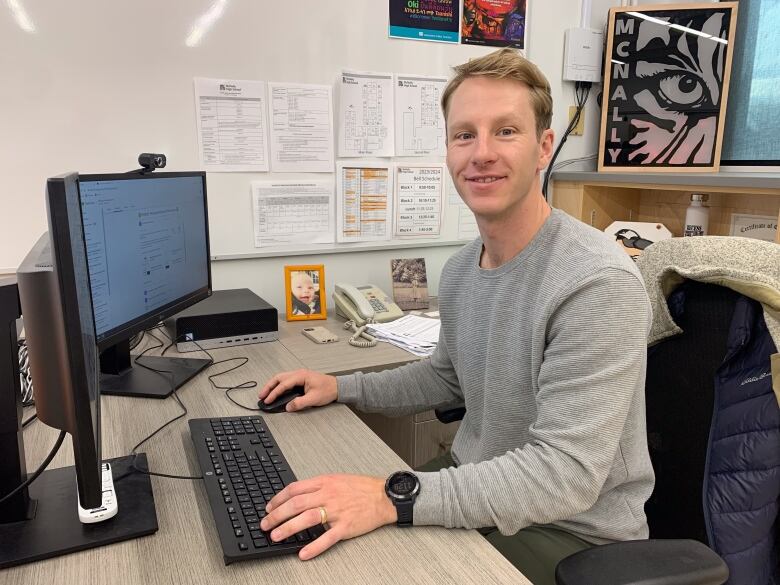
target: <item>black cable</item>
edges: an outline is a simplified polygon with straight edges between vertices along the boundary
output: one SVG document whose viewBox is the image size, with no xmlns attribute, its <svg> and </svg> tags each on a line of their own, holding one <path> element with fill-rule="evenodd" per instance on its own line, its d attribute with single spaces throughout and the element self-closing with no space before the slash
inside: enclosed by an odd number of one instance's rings
<svg viewBox="0 0 780 585">
<path fill-rule="evenodd" d="M 545 174 L 545 178 L 543 183 L 542 192 L 546 200 L 548 199 L 547 194 L 549 181 L 550 177 L 553 173 L 555 162 L 560 152 L 568 137 L 579 122 L 581 116 L 588 98 L 592 84 L 589 82 L 583 82 L 577 81 L 575 84 L 575 97 L 577 109 L 554 153 L 548 165 L 548 170 Z"/>
<path fill-rule="evenodd" d="M 205 353 L 209 358 L 211 363 L 206 368 L 236 360 L 243 360 L 241 363 L 226 370 L 209 375 L 208 379 L 213 388 L 225 391 L 226 398 L 239 407 L 245 410 L 258 412 L 261 409 L 257 407 L 249 407 L 239 403 L 230 396 L 230 392 L 235 390 L 252 388 L 257 387 L 257 381 L 247 381 L 235 386 L 220 386 L 214 380 L 215 377 L 228 373 L 244 366 L 250 359 L 245 356 L 235 357 L 217 361 L 213 356 L 196 341 L 192 340 L 201 352 Z M 171 343 L 163 350 L 162 355 L 173 346 L 174 342 L 172 339 Z"/>
<path fill-rule="evenodd" d="M 157 329 L 171 342 L 160 352 L 162 357 L 178 340 L 174 340 L 161 328 L 161 324 L 146 331 L 159 344 L 147 348 L 134 359 L 136 364 L 151 371 L 162 374 L 170 374 L 171 393 L 181 408 L 182 413 L 169 420 L 135 445 L 131 451 L 133 458 L 130 471 L 113 480 L 120 480 L 134 471 L 143 474 L 174 479 L 185 479 L 194 480 L 204 478 L 200 476 L 187 476 L 157 472 L 141 469 L 136 465 L 137 453 L 138 448 L 172 423 L 188 414 L 188 410 L 176 391 L 172 372 L 165 370 L 159 370 L 145 365 L 137 361 L 145 353 L 150 350 L 159 348 L 166 345 L 150 331 Z M 212 355 L 195 341 L 193 341 L 200 351 L 207 355 L 210 362 L 205 368 L 235 360 L 243 360 L 240 364 L 228 369 L 208 376 L 208 380 L 215 389 L 225 390 L 226 397 L 237 406 L 246 410 L 257 411 L 261 409 L 247 407 L 235 401 L 229 394 L 233 390 L 250 388 L 258 386 L 256 381 L 248 381 L 235 386 L 220 386 L 214 382 L 214 378 L 244 366 L 249 361 L 249 357 L 237 357 L 216 361 Z"/>
<path fill-rule="evenodd" d="M 31 416 L 22 422 L 22 428 L 26 427 L 37 419 L 37 413 L 33 413 Z"/>
<path fill-rule="evenodd" d="M 141 469 L 136 465 L 138 448 L 172 423 L 184 417 L 188 414 L 188 410 L 176 392 L 174 376 L 172 371 L 156 369 L 145 365 L 137 360 L 143 353 L 136 358 L 135 363 L 139 366 L 151 371 L 162 374 L 171 374 L 169 379 L 172 394 L 182 410 L 180 414 L 169 420 L 159 427 L 133 447 L 130 453 L 134 456 L 130 467 L 133 471 L 147 475 L 176 479 L 181 479 L 194 480 L 203 479 L 203 476 L 187 476 L 175 474 L 170 474 L 158 472 L 153 472 L 147 469 Z M 154 347 L 162 347 L 162 342 L 150 333 L 148 334 L 161 344 Z M 126 474 L 125 474 L 116 479 L 122 479 Z"/>
<path fill-rule="evenodd" d="M 0 499 L 0 505 L 31 484 L 42 474 L 55 456 L 59 450 L 64 440 L 66 433 L 65 431 L 61 431 L 53 448 L 39 467 L 26 481 Z"/>
</svg>

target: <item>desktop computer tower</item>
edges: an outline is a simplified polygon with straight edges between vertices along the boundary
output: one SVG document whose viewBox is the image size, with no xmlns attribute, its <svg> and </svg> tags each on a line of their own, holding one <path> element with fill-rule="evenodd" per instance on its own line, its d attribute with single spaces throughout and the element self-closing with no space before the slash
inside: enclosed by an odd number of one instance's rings
<svg viewBox="0 0 780 585">
<path fill-rule="evenodd" d="M 278 310 L 247 288 L 239 289 L 214 290 L 211 296 L 165 320 L 166 331 L 171 340 L 175 341 L 178 352 L 189 352 L 278 340 Z"/>
</svg>

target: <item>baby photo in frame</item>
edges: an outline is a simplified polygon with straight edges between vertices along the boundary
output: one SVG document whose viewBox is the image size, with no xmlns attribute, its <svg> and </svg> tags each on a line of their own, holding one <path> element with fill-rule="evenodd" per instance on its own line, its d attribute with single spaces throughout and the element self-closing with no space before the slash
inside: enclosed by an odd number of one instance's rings
<svg viewBox="0 0 780 585">
<path fill-rule="evenodd" d="M 327 318 L 325 287 L 324 265 L 290 265 L 284 267 L 285 275 L 286 307 L 286 317 L 287 321 L 304 320 L 322 320 Z"/>
</svg>

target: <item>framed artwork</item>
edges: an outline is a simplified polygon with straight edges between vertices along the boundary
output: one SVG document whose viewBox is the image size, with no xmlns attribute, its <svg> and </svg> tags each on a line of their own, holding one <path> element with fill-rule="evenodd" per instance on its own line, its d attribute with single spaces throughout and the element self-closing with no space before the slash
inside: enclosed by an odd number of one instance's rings
<svg viewBox="0 0 780 585">
<path fill-rule="evenodd" d="M 737 2 L 719 2 L 610 8 L 609 16 L 598 165 L 598 171 L 717 171 L 719 167 L 737 15 Z"/>
<path fill-rule="evenodd" d="M 526 49 L 527 8 L 527 0 L 462 0 L 461 39 L 461 44 L 472 44 L 499 47 L 511 47 L 519 49 Z"/>
<path fill-rule="evenodd" d="M 429 308 L 429 300 L 426 269 L 424 258 L 412 258 L 408 259 L 391 259 L 391 272 L 393 291 L 393 301 L 403 310 L 413 310 Z"/>
<path fill-rule="evenodd" d="M 293 265 L 284 267 L 285 275 L 286 307 L 286 317 L 288 321 L 303 320 L 320 320 L 327 319 L 324 270 L 324 265 Z"/>
</svg>

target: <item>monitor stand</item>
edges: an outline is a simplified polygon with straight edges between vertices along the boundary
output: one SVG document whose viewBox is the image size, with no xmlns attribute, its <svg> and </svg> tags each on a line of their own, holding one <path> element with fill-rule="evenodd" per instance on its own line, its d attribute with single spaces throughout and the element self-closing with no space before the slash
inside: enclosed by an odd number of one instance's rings
<svg viewBox="0 0 780 585">
<path fill-rule="evenodd" d="M 30 498 L 37 500 L 37 509 L 31 519 L 0 525 L 0 569 L 28 563 L 152 534 L 158 530 L 156 511 L 150 476 L 136 472 L 129 473 L 134 456 L 127 456 L 111 460 L 118 506 L 117 516 L 103 522 L 92 524 L 81 524 L 78 515 L 78 496 L 75 466 L 47 470 L 29 486 Z M 135 459 L 136 467 L 147 470 L 146 453 L 139 453 Z"/>
<path fill-rule="evenodd" d="M 211 360 L 207 359 L 149 356 L 134 358 L 130 355 L 129 340 L 125 340 L 103 351 L 100 356 L 100 394 L 155 398 L 165 398 L 211 364 Z"/>
</svg>

